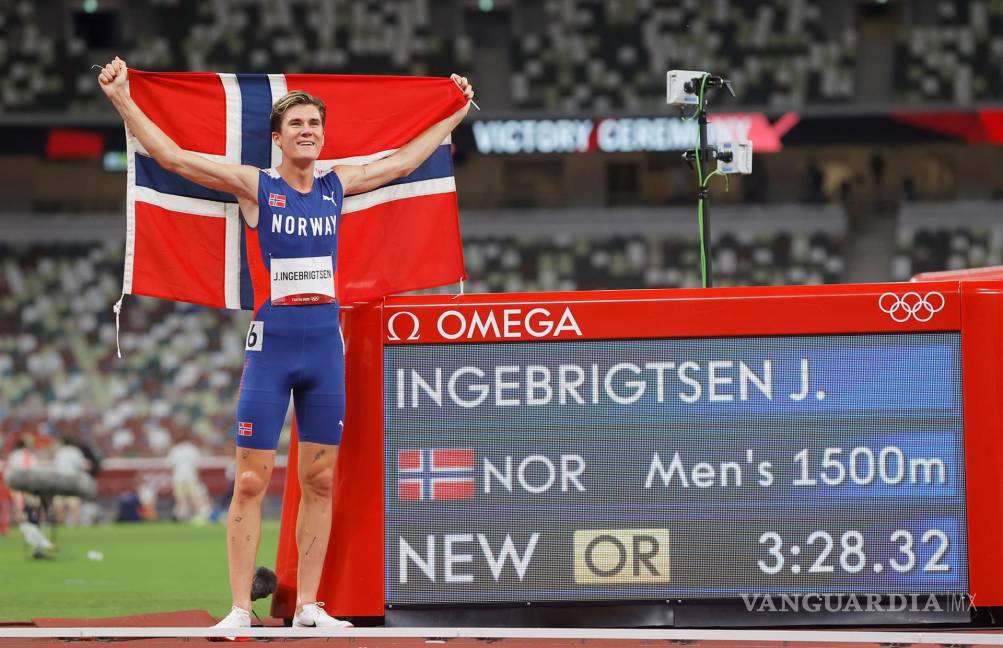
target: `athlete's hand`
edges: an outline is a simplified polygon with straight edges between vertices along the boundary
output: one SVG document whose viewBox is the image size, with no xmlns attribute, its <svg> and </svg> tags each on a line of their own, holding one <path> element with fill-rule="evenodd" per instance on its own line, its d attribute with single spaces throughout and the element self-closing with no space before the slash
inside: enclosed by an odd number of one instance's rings
<svg viewBox="0 0 1003 648">
<path fill-rule="evenodd" d="M 468 81 L 466 77 L 462 77 L 456 74 L 452 74 L 450 78 L 459 88 L 468 102 L 455 113 L 453 117 L 457 124 L 464 119 L 470 107 L 474 93 L 473 87 Z"/>
<path fill-rule="evenodd" d="M 100 86 L 105 93 L 109 98 L 116 94 L 125 90 L 127 81 L 128 69 L 124 60 L 116 56 L 114 59 L 102 68 L 98 78 Z"/>
<path fill-rule="evenodd" d="M 469 101 L 473 98 L 474 94 L 473 88 L 466 77 L 462 77 L 456 74 L 452 74 L 450 77 L 463 93 L 465 98 Z"/>
</svg>

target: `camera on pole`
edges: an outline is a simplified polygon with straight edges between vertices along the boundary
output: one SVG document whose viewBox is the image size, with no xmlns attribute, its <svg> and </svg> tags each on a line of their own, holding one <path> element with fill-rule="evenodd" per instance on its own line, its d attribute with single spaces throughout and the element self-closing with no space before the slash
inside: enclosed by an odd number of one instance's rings
<svg viewBox="0 0 1003 648">
<path fill-rule="evenodd" d="M 700 250 L 700 267 L 703 287 L 713 286 L 710 247 L 709 208 L 707 204 L 709 197 L 708 181 L 712 175 L 750 174 L 752 166 L 752 142 L 748 140 L 710 143 L 707 130 L 707 90 L 722 87 L 735 94 L 730 81 L 724 77 L 712 75 L 708 72 L 688 70 L 672 70 L 667 72 L 666 100 L 669 105 L 679 106 L 681 112 L 686 105 L 695 107 L 695 112 L 685 119 L 697 119 L 697 140 L 693 149 L 685 151 L 682 156 L 697 172 L 698 204 L 698 219 Z M 711 171 L 712 164 L 716 167 Z"/>
</svg>

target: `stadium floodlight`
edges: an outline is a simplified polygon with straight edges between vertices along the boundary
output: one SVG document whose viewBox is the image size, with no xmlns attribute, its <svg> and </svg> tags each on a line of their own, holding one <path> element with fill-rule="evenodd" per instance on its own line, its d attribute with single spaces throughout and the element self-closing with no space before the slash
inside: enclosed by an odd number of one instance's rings
<svg viewBox="0 0 1003 648">
<path fill-rule="evenodd" d="M 738 141 L 721 143 L 717 148 L 717 172 L 721 174 L 750 174 L 752 169 L 752 140 L 740 140 Z"/>
</svg>

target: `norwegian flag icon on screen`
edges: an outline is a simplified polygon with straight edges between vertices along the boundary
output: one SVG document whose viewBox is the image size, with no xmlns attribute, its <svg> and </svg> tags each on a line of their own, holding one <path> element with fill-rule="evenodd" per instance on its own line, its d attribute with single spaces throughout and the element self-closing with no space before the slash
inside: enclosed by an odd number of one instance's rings
<svg viewBox="0 0 1003 648">
<path fill-rule="evenodd" d="M 251 422 L 240 421 L 238 424 L 238 432 L 240 436 L 253 436 L 253 423 Z"/>
<path fill-rule="evenodd" d="M 475 454 L 473 449 L 405 449 L 398 451 L 398 496 L 400 500 L 413 501 L 433 500 L 437 501 L 469 499 L 474 497 L 475 483 L 474 477 L 475 463 Z"/>
<path fill-rule="evenodd" d="M 286 206 L 286 196 L 283 194 L 269 193 L 268 203 L 270 207 L 285 208 Z"/>
</svg>

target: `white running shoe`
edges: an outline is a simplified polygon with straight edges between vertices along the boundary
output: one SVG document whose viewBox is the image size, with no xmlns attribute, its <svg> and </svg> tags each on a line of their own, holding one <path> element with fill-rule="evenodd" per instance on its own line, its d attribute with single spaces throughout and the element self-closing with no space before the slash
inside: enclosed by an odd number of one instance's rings
<svg viewBox="0 0 1003 648">
<path fill-rule="evenodd" d="M 238 606 L 233 606 L 229 614 L 212 627 L 218 629 L 245 628 L 251 628 L 251 623 L 250 612 Z M 232 641 L 238 640 L 236 637 L 222 637 L 221 639 Z M 240 640 L 246 640 L 251 638 L 241 636 Z"/>
<path fill-rule="evenodd" d="M 323 609 L 324 603 L 322 602 L 305 604 L 300 612 L 294 616 L 293 623 L 293 627 L 342 628 L 349 628 L 354 627 L 352 623 L 332 617 Z"/>
</svg>

